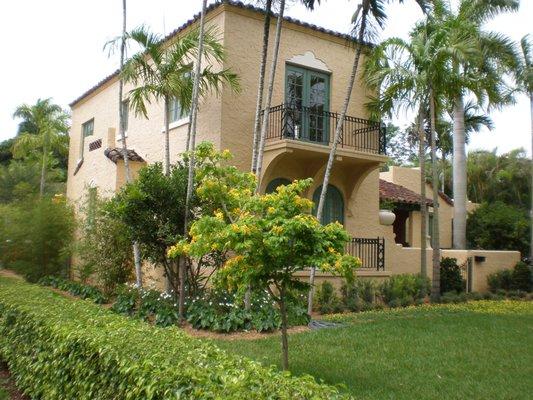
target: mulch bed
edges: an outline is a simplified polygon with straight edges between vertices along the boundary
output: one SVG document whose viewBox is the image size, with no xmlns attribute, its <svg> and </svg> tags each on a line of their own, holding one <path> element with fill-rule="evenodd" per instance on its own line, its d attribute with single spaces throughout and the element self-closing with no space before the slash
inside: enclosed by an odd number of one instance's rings
<svg viewBox="0 0 533 400">
<path fill-rule="evenodd" d="M 9 400 L 29 400 L 30 398 L 24 395 L 19 391 L 15 385 L 13 378 L 12 378 L 7 366 L 7 363 L 0 361 L 0 387 L 7 391 L 10 395 Z"/>
</svg>

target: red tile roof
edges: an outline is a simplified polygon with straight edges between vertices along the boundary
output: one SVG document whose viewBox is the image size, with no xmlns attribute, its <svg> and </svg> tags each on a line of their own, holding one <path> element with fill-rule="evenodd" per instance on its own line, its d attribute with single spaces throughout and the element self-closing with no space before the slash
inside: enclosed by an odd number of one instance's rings
<svg viewBox="0 0 533 400">
<path fill-rule="evenodd" d="M 350 42 L 356 42 L 357 40 L 351 35 L 338 32 L 307 23 L 300 20 L 285 16 L 283 21 L 285 21 L 323 33 L 345 39 Z M 207 7 L 207 12 L 214 10 L 223 4 L 227 4 L 236 7 L 249 10 L 260 13 L 264 13 L 264 9 L 247 4 L 240 1 L 228 0 L 219 0 Z M 119 70 L 118 69 L 103 79 L 69 104 L 70 108 L 74 106 L 86 97 L 93 93 L 99 88 L 114 78 L 118 76 Z M 195 15 L 181 26 L 164 37 L 163 41 L 169 40 L 199 20 L 200 16 L 199 13 Z M 370 42 L 364 42 L 362 43 L 368 46 L 373 46 Z"/>
<path fill-rule="evenodd" d="M 410 204 L 420 204 L 420 195 L 408 189 L 403 186 L 395 184 L 391 182 L 380 179 L 379 182 L 379 191 L 380 199 L 387 200 L 397 203 Z M 430 207 L 433 203 L 432 200 L 426 198 L 426 202 Z"/>
<path fill-rule="evenodd" d="M 109 148 L 104 151 L 105 156 L 107 157 L 116 164 L 118 160 L 120 160 L 124 159 L 121 148 L 113 148 L 111 149 Z M 127 149 L 128 158 L 130 161 L 145 162 L 145 160 L 132 149 Z"/>
</svg>

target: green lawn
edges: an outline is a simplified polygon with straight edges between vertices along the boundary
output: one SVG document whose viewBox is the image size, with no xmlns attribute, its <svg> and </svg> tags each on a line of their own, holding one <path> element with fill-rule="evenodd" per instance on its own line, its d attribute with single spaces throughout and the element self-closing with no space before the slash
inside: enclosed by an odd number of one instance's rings
<svg viewBox="0 0 533 400">
<path fill-rule="evenodd" d="M 344 315 L 329 318 L 344 322 L 347 326 L 291 335 L 290 340 L 290 355 L 291 371 L 296 374 L 310 374 L 327 383 L 344 385 L 356 398 L 373 399 L 483 399 L 531 399 L 533 391 L 533 302 L 482 301 L 469 304 L 428 306 L 390 311 Z M 221 348 L 253 358 L 267 365 L 279 365 L 279 338 L 271 337 L 252 341 L 216 341 Z"/>
</svg>

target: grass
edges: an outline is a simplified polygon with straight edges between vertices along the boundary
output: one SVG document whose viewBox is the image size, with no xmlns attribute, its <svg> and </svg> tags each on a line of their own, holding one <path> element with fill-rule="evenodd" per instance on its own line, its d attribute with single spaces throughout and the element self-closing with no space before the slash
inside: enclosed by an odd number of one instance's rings
<svg viewBox="0 0 533 400">
<path fill-rule="evenodd" d="M 482 301 L 466 304 L 428 306 L 387 311 L 333 316 L 326 319 L 345 323 L 343 327 L 291 335 L 290 340 L 290 369 L 295 374 L 310 374 L 327 383 L 342 385 L 357 398 L 372 399 L 462 399 L 466 398 L 529 399 L 533 389 L 533 303 L 514 301 Z M 267 339 L 230 341 L 216 340 L 217 344 L 226 350 L 256 359 L 266 365 L 279 365 L 280 349 L 279 338 L 271 337 Z"/>
</svg>

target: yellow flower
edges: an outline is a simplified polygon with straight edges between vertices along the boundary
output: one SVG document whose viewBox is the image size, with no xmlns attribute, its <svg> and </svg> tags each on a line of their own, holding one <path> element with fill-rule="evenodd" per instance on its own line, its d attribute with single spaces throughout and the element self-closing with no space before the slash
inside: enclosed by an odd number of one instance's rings
<svg viewBox="0 0 533 400">
<path fill-rule="evenodd" d="M 267 212 L 271 214 L 275 212 L 276 211 L 274 207 L 270 206 L 272 207 L 268 207 Z"/>
<path fill-rule="evenodd" d="M 223 220 L 224 218 L 224 216 L 222 212 L 220 211 L 216 211 L 215 213 L 215 217 L 220 220 Z"/>
</svg>

